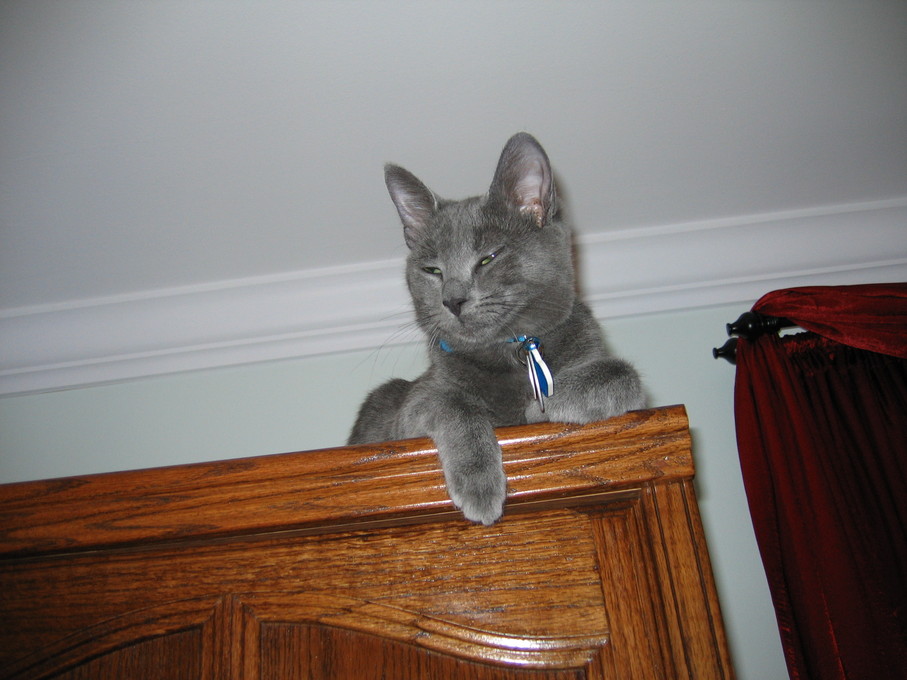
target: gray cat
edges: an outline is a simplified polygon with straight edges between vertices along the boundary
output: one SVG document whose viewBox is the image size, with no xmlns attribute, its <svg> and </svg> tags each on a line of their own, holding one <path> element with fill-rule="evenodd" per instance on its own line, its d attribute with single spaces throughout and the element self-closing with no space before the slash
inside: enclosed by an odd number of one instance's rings
<svg viewBox="0 0 907 680">
<path fill-rule="evenodd" d="M 550 163 L 544 150 L 532 136 L 521 132 L 510 139 L 503 150 L 488 194 L 453 202 L 437 196 L 408 171 L 392 164 L 385 167 L 385 181 L 403 224 L 405 241 L 410 250 L 405 272 L 419 326 L 427 334 L 430 368 L 413 382 L 395 378 L 371 392 L 363 403 L 348 442 L 352 444 L 430 436 L 438 449 L 450 498 L 470 521 L 492 524 L 501 516 L 506 494 L 506 480 L 494 427 L 549 420 L 581 423 L 610 417 L 645 406 L 638 374 L 629 364 L 606 353 L 600 329 L 587 307 L 576 298 L 570 229 L 557 218 L 557 200 Z"/>
</svg>

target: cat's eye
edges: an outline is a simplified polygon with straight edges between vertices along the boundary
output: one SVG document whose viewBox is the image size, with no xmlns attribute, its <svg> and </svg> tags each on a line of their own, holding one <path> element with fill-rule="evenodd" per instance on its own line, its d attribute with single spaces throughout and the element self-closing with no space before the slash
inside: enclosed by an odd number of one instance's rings
<svg viewBox="0 0 907 680">
<path fill-rule="evenodd" d="M 484 258 L 479 262 L 479 266 L 485 266 L 492 262 L 498 255 L 500 251 L 495 251 Z"/>
<path fill-rule="evenodd" d="M 442 273 L 441 269 L 437 267 L 427 266 L 421 268 L 423 271 L 434 276 L 440 276 Z"/>
</svg>

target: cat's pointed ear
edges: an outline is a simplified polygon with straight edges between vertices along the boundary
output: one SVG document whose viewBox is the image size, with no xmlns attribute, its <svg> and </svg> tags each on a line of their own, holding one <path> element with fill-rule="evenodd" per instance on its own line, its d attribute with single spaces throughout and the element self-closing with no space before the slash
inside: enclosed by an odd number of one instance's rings
<svg viewBox="0 0 907 680">
<path fill-rule="evenodd" d="M 544 226 L 556 210 L 556 192 L 549 160 L 544 150 L 533 136 L 522 131 L 510 138 L 502 152 L 490 190 L 490 196 L 501 199 L 512 208 L 524 213 L 529 213 L 540 227 Z"/>
<path fill-rule="evenodd" d="M 438 201 L 434 193 L 411 173 L 403 168 L 389 163 L 385 168 L 385 181 L 391 197 L 396 207 L 404 228 L 404 238 L 409 248 L 413 248 L 424 234 L 427 225 L 438 206 Z"/>
</svg>

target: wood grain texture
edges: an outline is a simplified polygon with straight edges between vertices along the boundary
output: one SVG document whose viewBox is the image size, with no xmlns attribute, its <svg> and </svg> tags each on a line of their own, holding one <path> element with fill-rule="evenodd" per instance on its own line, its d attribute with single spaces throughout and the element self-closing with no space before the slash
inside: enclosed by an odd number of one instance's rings
<svg viewBox="0 0 907 680">
<path fill-rule="evenodd" d="M 22 679 L 68 677 L 65 670 L 72 669 L 72 677 L 131 677 L 104 674 L 108 668 L 115 669 L 124 664 L 137 667 L 144 663 L 140 658 L 145 652 L 165 654 L 162 649 L 171 649 L 166 654 L 177 665 L 180 658 L 184 668 L 197 668 L 192 677 L 209 677 L 216 668 L 213 651 L 223 642 L 217 638 L 222 626 L 216 619 L 222 616 L 222 602 L 210 599 L 177 600 L 160 605 L 130 595 L 126 583 L 118 589 L 127 593 L 128 602 L 107 587 L 89 590 L 77 583 L 68 584 L 68 573 L 65 569 L 59 577 L 39 570 L 36 577 L 53 579 L 68 593 L 56 600 L 52 594 L 45 599 L 39 581 L 30 587 L 3 578 L 3 584 L 17 589 L 16 594 L 2 597 L 0 611 L 0 677 Z M 153 646 L 139 647 L 139 642 L 157 641 Z M 68 591 L 79 591 L 79 597 L 69 598 Z M 109 606 L 95 611 L 102 601 Z M 132 677 L 149 677 L 136 672 Z"/>
<path fill-rule="evenodd" d="M 269 621 L 308 621 L 358 629 L 444 652 L 524 665 L 583 665 L 608 636 L 591 538 L 581 516 L 564 509 L 543 512 L 529 523 L 517 521 L 488 528 L 456 521 L 227 544 L 172 546 L 157 550 L 120 550 L 102 555 L 81 552 L 64 559 L 23 558 L 0 566 L 3 586 L 16 595 L 0 596 L 8 615 L 0 619 L 0 637 L 8 651 L 28 649 L 61 650 L 74 658 L 95 653 L 106 638 L 106 649 L 138 635 L 149 636 L 217 620 L 217 598 L 226 592 L 241 599 L 242 627 Z M 255 650 L 255 631 L 246 650 Z"/>
<path fill-rule="evenodd" d="M 388 677 L 403 680 L 443 680 L 451 678 L 467 678 L 471 680 L 585 680 L 585 670 L 539 670 L 515 668 L 503 668 L 473 661 L 468 661 L 444 654 L 426 653 L 416 647 L 379 637 L 327 626 L 272 625 L 265 628 L 262 637 L 262 680 L 329 680 L 333 678 L 347 678 L 359 680 L 383 680 Z M 307 659 L 308 663 L 303 667 L 286 661 L 301 658 Z"/>
<path fill-rule="evenodd" d="M 0 485 L 0 554 L 25 554 L 126 545 L 178 539 L 265 533 L 295 529 L 328 530 L 339 525 L 456 512 L 445 491 L 443 477 L 431 440 L 422 439 L 199 464 L 16 484 Z M 508 511 L 520 511 L 521 505 L 560 496 L 574 496 L 655 480 L 693 475 L 686 416 L 682 406 L 630 413 L 614 419 L 582 426 L 553 423 L 499 429 L 508 481 Z M 645 442 L 647 456 L 639 455 L 640 442 Z"/>
<path fill-rule="evenodd" d="M 146 677 L 150 655 L 161 655 L 161 678 L 237 679 L 466 678 L 501 680 L 733 678 L 692 484 L 689 436 L 682 406 L 636 413 L 588 426 L 544 425 L 500 430 L 511 492 L 505 519 L 490 528 L 465 522 L 445 498 L 435 454 L 422 440 L 8 486 L 0 490 L 4 554 L 0 555 L 0 679 Z"/>
<path fill-rule="evenodd" d="M 200 677 L 203 660 L 203 653 L 198 629 L 192 629 L 135 643 L 101 656 L 56 677 L 60 680 L 121 680 L 153 678 L 155 680 L 193 680 Z"/>
<path fill-rule="evenodd" d="M 664 608 L 666 625 L 672 657 L 677 666 L 677 674 L 682 677 L 701 678 L 729 676 L 733 672 L 724 629 L 720 624 L 719 605 L 704 534 L 691 480 L 687 479 L 660 485 L 650 485 L 642 499 L 642 509 L 647 515 L 647 523 L 651 527 L 650 538 L 655 567 L 654 574 L 659 580 L 659 588 L 668 599 Z M 713 612 L 712 616 L 695 616 L 704 609 Z"/>
</svg>

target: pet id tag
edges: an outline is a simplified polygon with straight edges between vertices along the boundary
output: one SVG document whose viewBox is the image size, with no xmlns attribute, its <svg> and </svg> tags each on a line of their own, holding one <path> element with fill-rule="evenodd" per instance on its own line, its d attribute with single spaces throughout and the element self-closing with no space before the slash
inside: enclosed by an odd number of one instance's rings
<svg viewBox="0 0 907 680">
<path fill-rule="evenodd" d="M 529 380 L 533 390 L 534 397 L 539 403 L 541 411 L 545 412 L 545 397 L 550 397 L 553 393 L 553 379 L 549 369 L 540 352 L 540 342 L 538 338 L 522 336 L 518 339 L 520 343 L 520 353 L 525 359 L 525 363 L 527 367 Z"/>
</svg>

